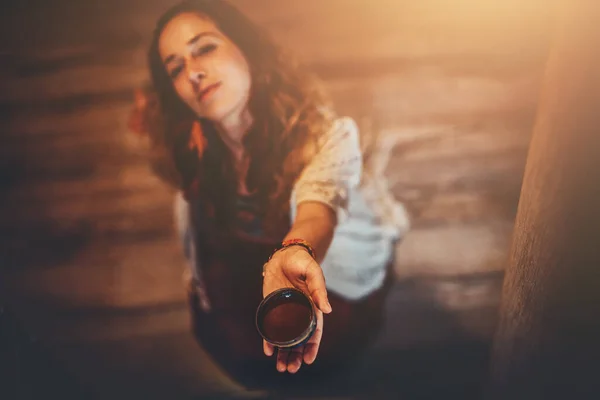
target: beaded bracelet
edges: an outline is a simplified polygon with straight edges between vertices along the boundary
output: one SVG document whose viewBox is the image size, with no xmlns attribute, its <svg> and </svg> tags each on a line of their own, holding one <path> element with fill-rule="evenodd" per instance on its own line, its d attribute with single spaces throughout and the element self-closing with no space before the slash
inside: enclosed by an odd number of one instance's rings
<svg viewBox="0 0 600 400">
<path fill-rule="evenodd" d="M 264 278 L 265 272 L 265 268 L 267 264 L 271 259 L 274 255 L 276 253 L 281 250 L 285 249 L 292 246 L 300 246 L 306 249 L 313 259 L 316 259 L 314 250 L 310 244 L 306 241 L 302 239 L 297 238 L 295 239 L 291 239 L 285 240 L 281 243 L 280 247 L 275 250 L 271 255 L 268 260 L 263 266 L 263 270 L 262 274 Z"/>
<path fill-rule="evenodd" d="M 281 247 L 277 250 L 282 250 L 289 247 L 297 245 L 303 247 L 308 251 L 312 258 L 316 258 L 314 250 L 310 244 L 305 240 L 297 238 L 298 239 L 289 239 L 282 242 Z"/>
</svg>

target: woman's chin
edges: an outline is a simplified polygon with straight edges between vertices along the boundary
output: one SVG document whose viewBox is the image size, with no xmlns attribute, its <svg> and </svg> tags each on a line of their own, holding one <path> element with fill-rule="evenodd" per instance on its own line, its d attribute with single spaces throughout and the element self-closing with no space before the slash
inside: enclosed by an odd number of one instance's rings
<svg viewBox="0 0 600 400">
<path fill-rule="evenodd" d="M 227 110 L 224 110 L 224 107 L 217 107 L 216 104 L 211 104 L 204 107 L 197 107 L 195 111 L 196 115 L 200 118 L 216 123 L 220 122 L 224 120 L 228 114 Z"/>
</svg>

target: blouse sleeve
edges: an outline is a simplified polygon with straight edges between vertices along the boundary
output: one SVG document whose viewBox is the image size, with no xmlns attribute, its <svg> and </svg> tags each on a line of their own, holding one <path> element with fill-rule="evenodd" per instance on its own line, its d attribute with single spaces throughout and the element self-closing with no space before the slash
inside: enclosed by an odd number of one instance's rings
<svg viewBox="0 0 600 400">
<path fill-rule="evenodd" d="M 332 208 L 337 214 L 338 223 L 344 221 L 348 214 L 348 195 L 350 190 L 358 186 L 361 178 L 362 168 L 362 156 L 360 148 L 358 129 L 353 119 L 347 117 L 336 120 L 332 129 L 324 135 L 319 144 L 319 150 L 301 174 L 294 187 L 292 209 L 292 222 L 295 218 L 296 208 L 301 202 L 313 201 L 322 203 Z"/>
</svg>

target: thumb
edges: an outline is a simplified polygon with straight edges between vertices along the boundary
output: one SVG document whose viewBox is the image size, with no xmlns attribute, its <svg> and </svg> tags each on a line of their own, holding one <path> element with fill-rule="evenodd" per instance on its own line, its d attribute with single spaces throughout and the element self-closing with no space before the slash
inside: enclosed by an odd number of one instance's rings
<svg viewBox="0 0 600 400">
<path fill-rule="evenodd" d="M 306 275 L 306 282 L 308 290 L 313 301 L 323 313 L 328 314 L 332 312 L 332 308 L 328 300 L 328 298 L 325 280 L 321 267 L 314 261 L 307 270 Z"/>
</svg>

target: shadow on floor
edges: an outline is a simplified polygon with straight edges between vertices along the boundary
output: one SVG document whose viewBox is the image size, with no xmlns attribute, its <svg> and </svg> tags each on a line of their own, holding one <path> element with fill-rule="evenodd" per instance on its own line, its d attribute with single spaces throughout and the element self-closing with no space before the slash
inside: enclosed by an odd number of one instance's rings
<svg viewBox="0 0 600 400">
<path fill-rule="evenodd" d="M 197 397 L 190 393 L 185 394 L 185 388 L 169 398 L 202 399 L 353 399 L 477 399 L 481 397 L 482 384 L 485 380 L 488 365 L 489 343 L 476 340 L 462 339 L 433 344 L 414 346 L 408 349 L 380 350 L 367 357 L 359 368 L 321 381 L 314 381 L 312 385 L 303 385 L 278 394 L 271 393 L 243 391 L 226 394 L 213 393 Z M 21 329 L 17 320 L 5 309 L 1 314 L 0 325 L 1 342 L 0 347 L 1 388 L 0 393 L 2 399 L 11 400 L 51 398 L 72 399 L 102 399 L 91 386 L 87 387 L 71 375 L 37 342 Z M 117 398 L 137 398 L 146 391 L 143 387 L 145 382 L 151 387 L 153 376 L 140 376 L 129 387 L 115 388 L 109 392 L 118 393 Z"/>
<path fill-rule="evenodd" d="M 7 400 L 22 400 L 51 398 L 74 399 L 84 399 L 93 398 L 92 393 L 74 379 L 43 347 L 36 339 L 27 334 L 13 314 L 0 304 L 0 398 Z"/>
</svg>

